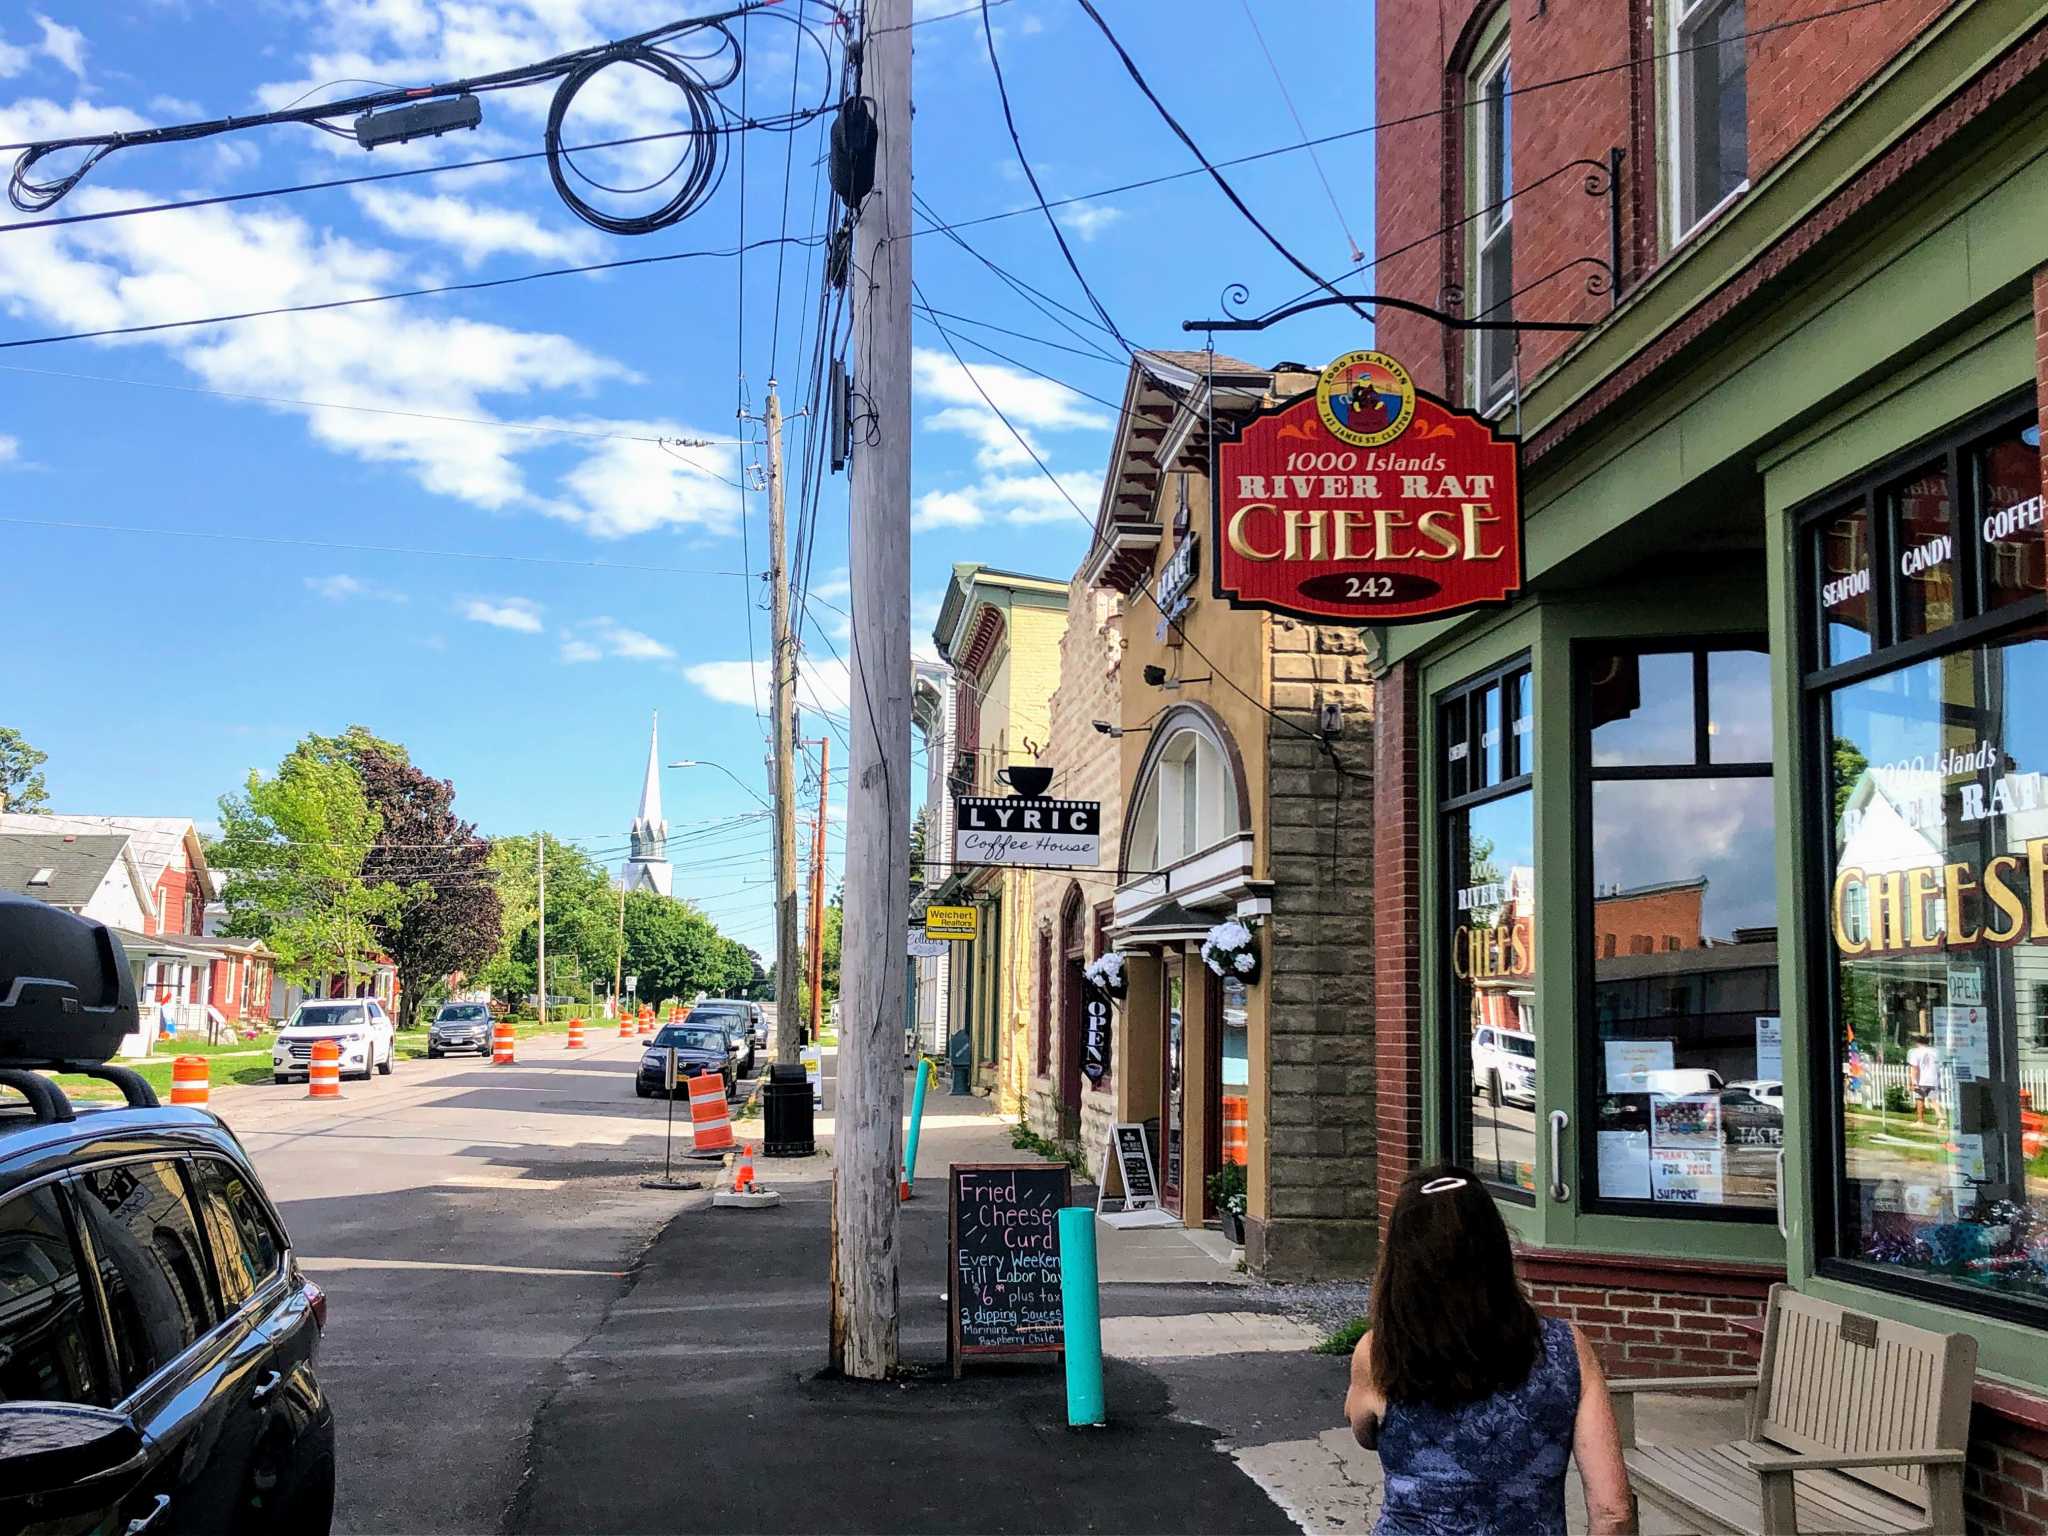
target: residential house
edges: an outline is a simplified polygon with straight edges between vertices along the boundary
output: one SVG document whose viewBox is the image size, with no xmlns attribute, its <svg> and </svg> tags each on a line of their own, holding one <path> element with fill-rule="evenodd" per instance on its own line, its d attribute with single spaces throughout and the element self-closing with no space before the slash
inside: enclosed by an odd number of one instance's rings
<svg viewBox="0 0 2048 1536">
<path fill-rule="evenodd" d="M 954 822 L 951 782 L 952 746 L 955 738 L 954 713 L 958 693 L 950 665 L 917 659 L 913 664 L 913 722 L 924 743 L 927 779 L 919 819 L 923 832 L 925 861 L 924 890 L 914 896 L 911 911 L 913 928 L 921 927 L 926 893 L 944 883 L 951 870 Z M 923 1049 L 943 1054 L 947 1044 L 951 946 L 945 946 L 938 954 L 918 957 L 913 967 L 913 1025 Z"/>
</svg>

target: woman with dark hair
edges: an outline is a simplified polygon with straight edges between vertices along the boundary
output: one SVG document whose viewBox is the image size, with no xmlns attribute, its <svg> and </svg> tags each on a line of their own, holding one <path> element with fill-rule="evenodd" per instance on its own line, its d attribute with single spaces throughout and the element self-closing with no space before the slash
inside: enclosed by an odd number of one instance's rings
<svg viewBox="0 0 2048 1536">
<path fill-rule="evenodd" d="M 1359 1444 L 1380 1453 L 1386 1491 L 1377 1536 L 1436 1536 L 1440 1533 L 1565 1533 L 1564 1479 L 1570 1460 L 1577 1458 L 1594 1536 L 1624 1536 L 1635 1531 L 1634 1508 L 1612 1405 L 1597 1357 L 1574 1324 L 1539 1316 L 1519 1287 L 1507 1227 L 1475 1174 L 1459 1167 L 1438 1164 L 1406 1179 L 1385 1228 L 1370 1301 L 1372 1327 L 1354 1351 L 1346 1414 Z"/>
</svg>

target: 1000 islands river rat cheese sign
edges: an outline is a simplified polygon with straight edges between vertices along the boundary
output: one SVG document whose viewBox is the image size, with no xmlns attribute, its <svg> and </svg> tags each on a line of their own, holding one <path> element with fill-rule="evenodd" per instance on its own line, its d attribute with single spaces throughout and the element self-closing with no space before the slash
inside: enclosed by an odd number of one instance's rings
<svg viewBox="0 0 2048 1536">
<path fill-rule="evenodd" d="M 1383 352 L 1359 351 L 1340 356 L 1322 372 L 1316 390 L 1255 416 L 1219 447 L 1215 494 L 1215 590 L 1234 606 L 1261 608 L 1309 619 L 1380 624 L 1424 619 L 1504 600 L 1523 584 L 1517 440 L 1498 434 L 1489 422 L 1418 391 L 1403 365 Z"/>
</svg>

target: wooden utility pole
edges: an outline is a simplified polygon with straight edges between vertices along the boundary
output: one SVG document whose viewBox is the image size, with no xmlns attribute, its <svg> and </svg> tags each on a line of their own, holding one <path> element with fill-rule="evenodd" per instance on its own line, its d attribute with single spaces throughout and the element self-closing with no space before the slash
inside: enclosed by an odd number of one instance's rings
<svg viewBox="0 0 2048 1536">
<path fill-rule="evenodd" d="M 536 832 L 538 920 L 537 929 L 537 1005 L 539 1022 L 545 1024 L 547 1005 L 545 927 L 545 832 Z"/>
<path fill-rule="evenodd" d="M 626 882 L 622 874 L 619 889 L 618 942 L 615 966 L 613 1001 L 614 1015 L 622 1007 L 621 988 L 623 970 Z"/>
<path fill-rule="evenodd" d="M 781 432 L 782 421 L 776 379 L 768 380 L 765 417 L 770 521 L 770 563 L 772 634 L 772 684 L 776 898 L 776 1061 L 793 1065 L 801 1059 L 798 1036 L 800 956 L 799 947 L 794 763 L 795 699 L 795 647 L 791 630 Z"/>
<path fill-rule="evenodd" d="M 872 101 L 877 130 L 874 190 L 857 208 L 850 282 L 859 385 L 873 422 L 851 465 L 850 566 L 853 612 L 849 717 L 851 737 L 834 1158 L 835 1202 L 831 1362 L 848 1378 L 873 1380 L 887 1377 L 898 1362 L 898 1203 L 904 1087 L 900 1034 L 904 1012 L 912 673 L 909 645 L 911 358 L 911 0 L 866 0 L 858 93 Z"/>
<path fill-rule="evenodd" d="M 811 1035 L 814 1040 L 820 1036 L 823 1020 L 822 984 L 823 970 L 823 936 L 826 846 L 829 794 L 830 735 L 815 740 L 820 749 L 820 779 L 812 858 L 809 925 L 809 1019 Z"/>
</svg>

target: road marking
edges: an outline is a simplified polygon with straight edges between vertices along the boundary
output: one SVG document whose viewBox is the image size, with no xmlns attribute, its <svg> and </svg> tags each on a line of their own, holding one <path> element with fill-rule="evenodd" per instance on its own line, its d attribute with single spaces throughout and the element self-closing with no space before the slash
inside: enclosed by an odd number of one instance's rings
<svg viewBox="0 0 2048 1536">
<path fill-rule="evenodd" d="M 348 1258 L 299 1256 L 298 1263 L 307 1270 L 403 1270 L 503 1274 L 537 1277 L 589 1277 L 622 1278 L 627 1272 L 601 1269 L 568 1268 L 411 1260 L 390 1258 Z"/>
</svg>

